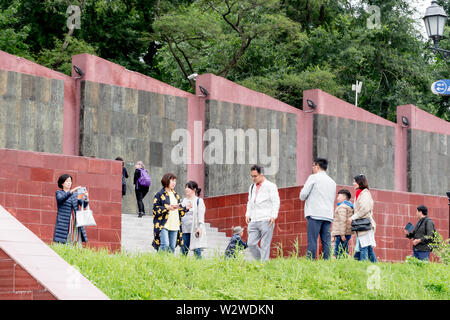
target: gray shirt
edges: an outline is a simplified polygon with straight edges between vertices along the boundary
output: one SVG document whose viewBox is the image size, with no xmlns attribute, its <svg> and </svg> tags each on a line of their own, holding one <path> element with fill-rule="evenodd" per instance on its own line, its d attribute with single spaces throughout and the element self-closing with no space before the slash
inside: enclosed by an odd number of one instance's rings
<svg viewBox="0 0 450 320">
<path fill-rule="evenodd" d="M 185 214 L 181 219 L 181 221 L 183 233 L 191 233 L 192 229 L 193 221 L 193 208 L 190 209 L 190 210 L 185 213 Z M 186 198 L 184 200 L 183 198 L 182 204 L 183 206 L 187 206 L 187 204 L 191 201 Z"/>
</svg>

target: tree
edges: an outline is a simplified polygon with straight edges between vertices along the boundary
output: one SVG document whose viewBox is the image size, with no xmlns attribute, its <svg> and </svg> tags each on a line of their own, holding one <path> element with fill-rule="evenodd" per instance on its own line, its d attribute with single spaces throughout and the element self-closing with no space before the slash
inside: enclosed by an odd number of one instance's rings
<svg viewBox="0 0 450 320">
<path fill-rule="evenodd" d="M 302 92 L 306 90 L 319 88 L 335 96 L 340 97 L 342 96 L 345 89 L 337 83 L 335 75 L 326 67 L 322 69 L 318 67 L 311 68 L 299 74 L 272 74 L 271 77 L 250 77 L 240 82 L 240 84 L 254 90 L 264 93 L 282 101 L 301 110 L 303 102 L 302 97 Z"/>
<path fill-rule="evenodd" d="M 171 69 L 170 64 L 167 58 L 168 52 L 176 62 L 184 78 L 182 86 L 186 89 L 186 80 L 190 73 L 200 72 L 204 69 L 212 69 L 216 74 L 225 77 L 236 68 L 252 42 L 266 33 L 277 29 L 276 21 L 272 20 L 272 15 L 276 13 L 278 6 L 278 0 L 198 0 L 189 5 L 179 6 L 175 11 L 159 17 L 154 23 L 155 35 L 164 45 L 161 51 L 166 51 L 166 59 L 163 68 Z M 213 61 L 207 63 L 204 59 L 205 55 Z M 190 90 L 194 89 L 194 83 L 190 80 Z M 172 70 L 171 75 L 175 75 L 178 71 Z"/>
<path fill-rule="evenodd" d="M 20 28 L 16 27 L 18 21 L 17 16 L 17 2 L 13 2 L 10 6 L 4 8 L 0 6 L 0 49 L 11 54 L 23 57 L 31 60 L 33 59 L 29 51 L 29 47 L 26 40 L 30 31 L 29 26 L 25 25 Z"/>
<path fill-rule="evenodd" d="M 59 52 L 55 45 L 56 43 L 61 44 L 61 51 L 68 50 L 75 53 L 84 48 L 88 52 L 122 65 L 127 68 L 159 79 L 161 71 L 157 68 L 157 52 L 159 45 L 149 36 L 153 31 L 152 26 L 156 7 L 163 12 L 170 10 L 174 7 L 190 0 L 82 0 L 75 1 L 59 0 L 0 0 L 0 8 L 6 10 L 10 7 L 14 9 L 14 19 L 8 22 L 9 29 L 20 35 L 20 43 L 25 46 L 29 60 L 52 61 L 48 66 L 66 64 L 70 62 L 70 57 Z M 81 29 L 69 30 L 66 24 L 69 15 L 65 13 L 69 5 L 77 5 L 81 7 Z M 17 53 L 5 44 L 1 48 L 12 53 Z M 8 39 L 15 39 L 2 31 L 0 36 L 7 35 Z M 64 42 L 68 38 L 74 38 L 69 42 Z M 71 45 L 79 48 L 67 48 Z M 26 33 L 19 33 L 26 28 Z M 64 61 L 56 61 L 64 57 Z M 55 57 L 49 57 L 53 53 Z"/>
<path fill-rule="evenodd" d="M 70 37 L 65 40 L 65 42 L 67 45 L 66 49 L 63 49 L 63 41 L 59 39 L 55 39 L 54 46 L 52 49 L 43 49 L 40 53 L 38 57 L 36 58 L 36 62 L 42 65 L 66 74 L 71 76 L 72 68 L 72 56 L 83 53 L 96 54 L 96 49 L 82 40 L 78 40 L 78 39 L 74 37 Z"/>
</svg>

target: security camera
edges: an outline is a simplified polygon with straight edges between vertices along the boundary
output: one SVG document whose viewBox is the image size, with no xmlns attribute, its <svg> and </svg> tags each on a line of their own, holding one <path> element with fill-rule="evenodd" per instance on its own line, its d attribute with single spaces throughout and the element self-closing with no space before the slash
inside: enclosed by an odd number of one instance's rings
<svg viewBox="0 0 450 320">
<path fill-rule="evenodd" d="M 406 128 L 408 127 L 410 123 L 409 124 L 409 120 L 406 116 L 402 116 L 401 119 L 402 123 L 402 127 Z"/>
<path fill-rule="evenodd" d="M 187 77 L 190 81 L 191 80 L 193 79 L 195 81 L 197 76 L 199 75 L 196 73 L 194 73 L 190 75 Z"/>
<path fill-rule="evenodd" d="M 75 65 L 73 65 L 73 68 L 75 71 L 79 76 L 74 79 L 80 79 L 82 76 L 83 78 L 84 72 L 83 73 L 82 69 Z"/>
<path fill-rule="evenodd" d="M 304 111 L 306 113 L 314 112 L 314 111 L 317 107 L 317 105 L 311 100 L 307 99 L 307 105 L 312 109 Z"/>
<path fill-rule="evenodd" d="M 206 88 L 205 88 L 201 86 L 199 86 L 200 92 L 201 90 L 202 95 L 200 95 L 198 96 L 205 97 L 209 95 L 209 93 Z"/>
</svg>

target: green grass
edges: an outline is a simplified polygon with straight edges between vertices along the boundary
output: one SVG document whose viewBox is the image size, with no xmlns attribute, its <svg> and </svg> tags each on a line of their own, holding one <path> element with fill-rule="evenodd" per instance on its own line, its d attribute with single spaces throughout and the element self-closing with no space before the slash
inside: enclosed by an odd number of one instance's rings
<svg viewBox="0 0 450 320">
<path fill-rule="evenodd" d="M 424 263 L 411 259 L 406 263 L 378 263 L 360 262 L 350 259 L 310 261 L 304 258 L 276 258 L 265 263 L 244 261 L 242 257 L 225 260 L 219 257 L 197 260 L 193 257 L 178 257 L 168 254 L 110 254 L 104 250 L 94 250 L 62 245 L 52 245 L 53 249 L 69 263 L 79 269 L 81 273 L 112 299 L 124 300 L 145 299 L 170 299 L 183 300 L 206 299 L 248 299 L 252 300 L 267 299 L 323 299 L 327 300 L 380 299 L 450 299 L 450 269 L 448 265 L 435 263 Z M 370 281 L 378 276 L 379 282 Z"/>
</svg>

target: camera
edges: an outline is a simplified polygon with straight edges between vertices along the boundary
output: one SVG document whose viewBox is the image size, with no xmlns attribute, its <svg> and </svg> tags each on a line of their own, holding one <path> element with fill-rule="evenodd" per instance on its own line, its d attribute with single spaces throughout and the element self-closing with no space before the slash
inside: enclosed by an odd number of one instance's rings
<svg viewBox="0 0 450 320">
<path fill-rule="evenodd" d="M 77 192 L 78 195 L 86 193 L 87 191 L 86 187 L 82 187 L 78 189 Z"/>
<path fill-rule="evenodd" d="M 199 75 L 196 73 L 194 73 L 190 75 L 187 77 L 189 80 L 196 80 L 196 77 Z"/>
</svg>

